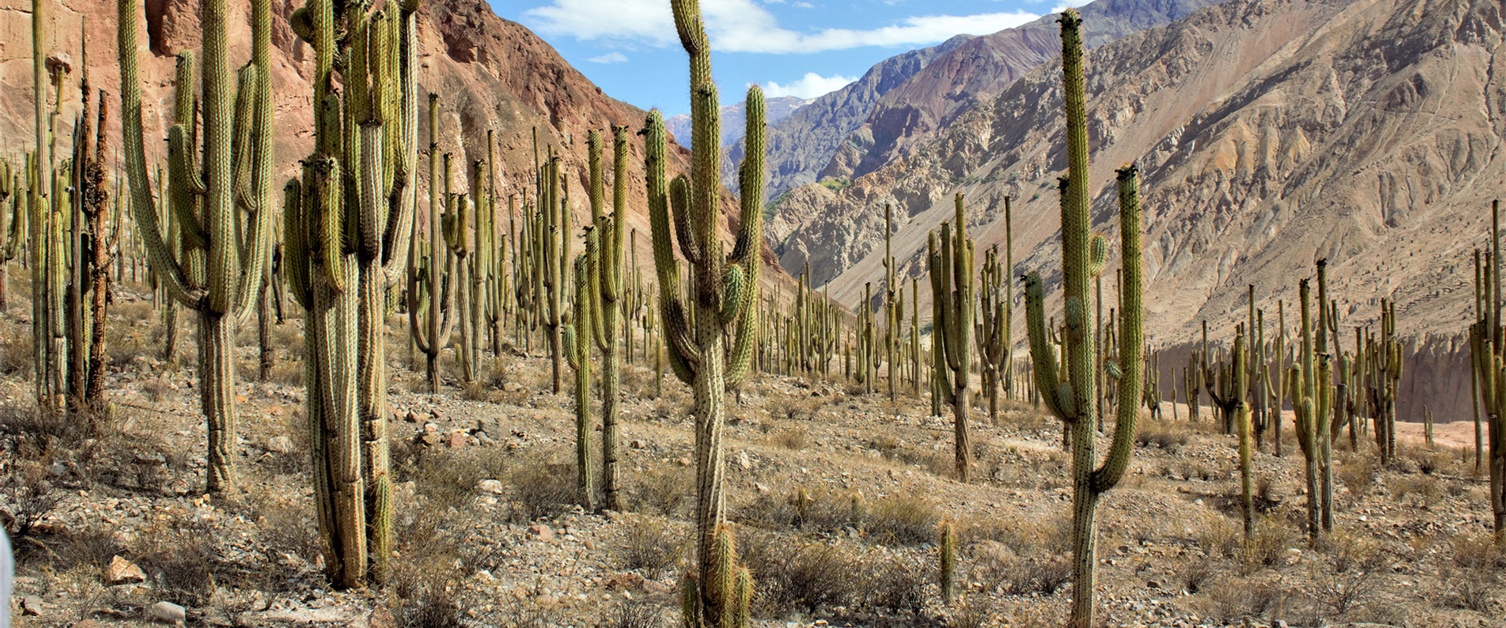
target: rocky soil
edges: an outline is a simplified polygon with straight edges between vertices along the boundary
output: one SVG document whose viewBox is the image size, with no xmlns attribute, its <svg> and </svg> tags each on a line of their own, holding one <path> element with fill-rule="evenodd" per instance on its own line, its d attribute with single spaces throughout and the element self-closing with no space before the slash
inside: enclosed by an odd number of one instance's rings
<svg viewBox="0 0 1506 628">
<path fill-rule="evenodd" d="M 321 576 L 303 424 L 301 368 L 294 320 L 277 327 L 278 362 L 269 381 L 255 381 L 254 334 L 243 329 L 240 472 L 244 491 L 221 497 L 203 495 L 205 432 L 197 411 L 189 329 L 175 361 L 161 359 L 161 328 L 148 300 L 121 294 L 110 336 L 112 423 L 90 433 L 80 422 L 39 418 L 30 409 L 28 311 L 14 290 L 0 330 L 0 496 L 19 556 L 18 590 L 11 602 L 19 626 L 147 625 L 161 622 L 224 626 L 671 626 L 677 618 L 673 589 L 684 565 L 693 490 L 687 389 L 667 375 L 661 390 L 640 354 L 624 371 L 624 512 L 595 513 L 576 505 L 572 397 L 550 392 L 549 360 L 508 341 L 474 385 L 459 384 L 449 363 L 443 394 L 428 394 L 396 330 L 389 349 L 398 546 L 390 585 L 372 591 L 332 591 Z M 1027 404 L 1006 402 L 997 427 L 975 411 L 975 482 L 966 486 L 951 479 L 951 426 L 905 389 L 890 403 L 883 380 L 874 393 L 849 383 L 766 374 L 754 378 L 733 403 L 727 435 L 729 510 L 743 555 L 758 581 L 758 626 L 1059 626 L 1068 604 L 1069 459 L 1060 449 L 1060 425 Z M 1281 459 L 1267 447 L 1256 456 L 1261 515 L 1254 538 L 1241 539 L 1233 438 L 1213 432 L 1211 417 L 1174 423 L 1168 419 L 1143 424 L 1130 473 L 1100 508 L 1100 605 L 1111 626 L 1319 625 L 1364 622 L 1401 626 L 1490 626 L 1500 614 L 1502 555 L 1491 547 L 1485 476 L 1474 471 L 1468 450 L 1407 443 L 1397 464 L 1380 469 L 1366 444 L 1356 454 L 1341 437 L 1336 456 L 1336 530 L 1315 547 L 1304 539 L 1300 453 L 1290 440 Z M 938 599 L 936 528 L 945 519 L 959 529 L 962 595 L 949 609 Z"/>
</svg>

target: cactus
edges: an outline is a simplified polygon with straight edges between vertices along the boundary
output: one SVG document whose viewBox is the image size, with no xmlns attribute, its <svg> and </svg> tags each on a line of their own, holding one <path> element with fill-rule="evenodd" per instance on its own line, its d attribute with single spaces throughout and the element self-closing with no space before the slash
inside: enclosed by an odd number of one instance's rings
<svg viewBox="0 0 1506 628">
<path fill-rule="evenodd" d="M 588 510 L 594 509 L 595 490 L 592 480 L 591 465 L 590 382 L 590 350 L 592 343 L 593 328 L 597 324 L 592 312 L 597 306 L 593 301 L 595 296 L 590 288 L 594 264 L 598 263 L 593 258 L 599 253 L 595 232 L 589 232 L 587 238 L 586 252 L 576 258 L 573 265 L 573 278 L 576 289 L 572 316 L 565 318 L 562 341 L 567 364 L 575 373 L 576 436 L 577 488 L 583 506 Z"/>
<path fill-rule="evenodd" d="M 1225 418 L 1225 423 L 1232 426 L 1237 434 L 1241 483 L 1241 511 L 1246 539 L 1254 535 L 1254 515 L 1252 486 L 1251 409 L 1246 395 L 1249 391 L 1246 333 L 1242 325 L 1237 329 L 1230 362 L 1218 365 L 1216 374 L 1211 372 L 1205 355 L 1203 369 L 1209 395 L 1213 404 Z M 1203 327 L 1206 333 L 1206 320 Z"/>
<path fill-rule="evenodd" d="M 898 335 L 904 308 L 904 294 L 902 286 L 896 284 L 896 263 L 892 253 L 892 207 L 886 202 L 885 207 L 885 255 L 883 261 L 886 274 L 884 307 L 885 315 L 885 348 L 888 371 L 888 389 L 890 401 L 894 402 L 897 398 L 896 387 L 897 366 L 901 340 Z"/>
<path fill-rule="evenodd" d="M 1371 337 L 1366 348 L 1365 362 L 1369 368 L 1369 391 L 1372 407 L 1376 409 L 1374 420 L 1374 435 L 1380 454 L 1381 464 L 1389 464 L 1395 457 L 1395 405 L 1402 369 L 1401 345 L 1395 334 L 1395 303 L 1382 298 L 1381 305 L 1381 329 L 1379 338 Z"/>
<path fill-rule="evenodd" d="M 208 491 L 219 492 L 236 484 L 232 460 L 236 442 L 235 379 L 233 354 L 234 324 L 251 311 L 267 256 L 273 221 L 270 197 L 273 116 L 269 80 L 270 0 L 252 2 L 252 62 L 240 69 L 237 87 L 229 83 L 225 0 L 204 0 L 202 9 L 203 49 L 202 86 L 203 138 L 194 130 L 193 107 L 180 107 L 169 140 L 173 206 L 184 241 L 184 261 L 174 260 L 162 236 L 144 153 L 140 81 L 137 68 L 136 22 L 140 10 L 138 0 L 120 0 L 118 22 L 125 156 L 134 216 L 153 266 L 170 297 L 199 312 L 202 408 L 209 427 Z M 193 102 L 192 86 L 185 81 L 177 84 L 180 104 Z M 183 55 L 179 77 L 191 74 L 191 61 Z M 196 158 L 200 152 L 194 143 L 202 138 L 202 172 Z"/>
<path fill-rule="evenodd" d="M 97 120 L 90 121 L 88 59 L 86 46 L 82 64 L 84 68 L 80 85 L 82 110 L 75 123 L 73 155 L 71 166 L 72 189 L 68 265 L 71 269 L 67 294 L 68 334 L 68 385 L 71 410 L 88 414 L 92 423 L 100 420 L 99 413 L 109 411 L 102 406 L 104 378 L 106 338 L 106 322 L 111 289 L 109 216 L 106 206 L 108 192 L 105 188 L 105 169 L 102 162 L 107 151 L 108 104 L 102 89 L 99 93 Z M 85 311 L 85 297 L 89 299 L 87 317 Z"/>
<path fill-rule="evenodd" d="M 1497 543 L 1506 538 L 1506 341 L 1506 327 L 1502 326 L 1500 219 L 1499 200 L 1492 203 L 1490 237 L 1476 295 L 1476 321 L 1470 328 L 1472 366 L 1477 378 L 1481 402 L 1488 424 L 1488 440 L 1489 500 L 1493 515 L 1493 527 Z"/>
<path fill-rule="evenodd" d="M 617 479 L 618 422 L 620 415 L 620 371 L 617 337 L 621 334 L 622 320 L 624 295 L 623 254 L 623 239 L 627 221 L 626 201 L 628 136 L 627 127 L 614 127 L 614 146 L 613 214 L 607 217 L 604 213 L 600 134 L 593 130 L 587 138 L 590 149 L 590 197 L 596 249 L 591 258 L 590 289 L 596 293 L 591 296 L 593 306 L 591 316 L 596 346 L 602 355 L 602 485 L 606 509 L 621 510 L 622 504 Z M 624 342 L 631 351 L 631 334 Z"/>
<path fill-rule="evenodd" d="M 1064 94 L 1067 123 L 1068 171 L 1062 203 L 1063 276 L 1066 314 L 1061 365 L 1050 345 L 1044 314 L 1044 286 L 1038 272 L 1026 278 L 1027 321 L 1035 381 L 1046 404 L 1068 427 L 1073 460 L 1073 574 L 1072 609 L 1068 625 L 1077 628 L 1094 627 L 1094 587 L 1096 560 L 1096 508 L 1101 495 L 1118 484 L 1129 464 L 1139 408 L 1133 401 L 1118 405 L 1113 439 L 1106 460 L 1096 469 L 1093 365 L 1094 349 L 1088 327 L 1089 278 L 1102 267 L 1101 253 L 1107 246 L 1091 244 L 1089 171 L 1081 31 L 1081 19 L 1075 10 L 1067 9 L 1059 20 L 1062 26 Z M 1143 355 L 1142 271 L 1138 171 L 1132 164 L 1117 171 L 1123 277 L 1118 306 L 1120 357 L 1127 363 L 1138 363 Z M 1124 368 L 1119 379 L 1119 399 L 1137 400 L 1141 391 L 1141 369 Z"/>
<path fill-rule="evenodd" d="M 928 238 L 928 257 L 933 296 L 933 359 L 936 389 L 940 401 L 953 406 L 954 418 L 954 453 L 956 478 L 963 483 L 970 482 L 971 450 L 969 439 L 968 413 L 970 402 L 971 341 L 974 287 L 972 273 L 974 254 L 974 243 L 966 234 L 965 202 L 962 193 L 957 193 L 954 203 L 955 237 L 950 224 L 942 223 L 939 238 L 935 231 Z"/>
<path fill-rule="evenodd" d="M 342 5 L 338 14 L 333 0 L 309 0 L 291 16 L 294 31 L 315 48 L 315 148 L 303 164 L 302 181 L 290 180 L 285 189 L 286 275 L 294 296 L 305 309 L 305 373 L 316 501 L 329 578 L 340 589 L 386 580 L 391 550 L 391 483 L 388 458 L 384 323 L 388 290 L 400 280 L 407 263 L 417 189 L 408 185 L 416 166 L 415 16 L 419 3 L 409 0 L 372 13 L 365 5 Z M 331 80 L 337 65 L 343 77 L 343 94 L 337 93 Z"/>
<path fill-rule="evenodd" d="M 429 241 L 423 244 L 417 236 L 417 220 L 412 226 L 407 269 L 407 300 L 411 337 L 416 347 L 426 357 L 426 372 L 430 393 L 438 393 L 440 389 L 439 356 L 452 335 L 456 320 L 453 304 L 456 290 L 456 274 L 444 272 L 444 268 L 453 264 L 450 247 L 444 243 L 441 211 L 444 201 L 439 182 L 440 156 L 438 148 L 438 95 L 430 93 L 428 104 L 429 138 L 429 210 L 425 231 Z M 427 256 L 421 255 L 421 243 L 427 251 Z"/>
<path fill-rule="evenodd" d="M 736 387 L 749 371 L 757 322 L 759 254 L 762 239 L 764 104 L 762 91 L 756 86 L 749 89 L 746 104 L 748 158 L 739 167 L 740 215 L 736 244 L 730 256 L 725 255 L 718 233 L 719 112 L 716 85 L 711 81 L 710 50 L 697 0 L 670 0 L 678 34 L 690 59 L 693 141 L 691 180 L 679 176 L 672 185 L 665 186 L 665 133 L 661 114 L 651 111 L 647 123 L 647 188 L 663 327 L 671 367 L 678 378 L 693 385 L 694 397 L 697 498 L 696 511 L 700 607 L 698 615 L 700 625 L 718 626 L 730 611 L 726 588 L 709 581 L 717 565 L 714 536 L 724 517 L 722 430 L 725 415 L 724 400 L 727 389 Z M 674 241 L 690 267 L 693 288 L 686 299 L 679 290 L 679 268 L 674 256 Z"/>
<path fill-rule="evenodd" d="M 6 265 L 15 258 L 26 237 L 26 205 L 19 191 L 20 184 L 18 175 L 13 175 L 10 161 L 0 160 L 0 314 L 4 314 L 7 308 L 7 278 Z M 8 224 L 5 208 L 7 201 L 10 207 Z"/>
<path fill-rule="evenodd" d="M 949 606 L 953 603 L 955 596 L 956 542 L 954 525 L 949 521 L 942 521 L 939 526 L 938 542 L 939 564 L 939 585 L 944 605 Z"/>
<path fill-rule="evenodd" d="M 999 390 L 1012 376 L 1011 364 L 1012 350 L 1010 318 L 1012 314 L 1009 299 L 1011 280 L 1008 268 L 1000 265 L 998 246 L 994 245 L 986 255 L 980 278 L 983 287 L 980 293 L 980 314 L 976 334 L 982 377 L 982 388 L 987 395 L 990 422 L 995 425 L 999 424 L 998 407 Z M 1010 224 L 1009 200 L 1006 196 L 1006 225 Z"/>
<path fill-rule="evenodd" d="M 1310 542 L 1316 543 L 1322 531 L 1320 511 L 1322 496 L 1319 485 L 1321 454 L 1321 441 L 1328 438 L 1329 426 L 1328 417 L 1332 401 L 1332 390 L 1329 384 L 1332 378 L 1329 355 L 1315 351 L 1310 309 L 1310 292 L 1308 279 L 1299 281 L 1299 294 L 1301 317 L 1299 358 L 1290 368 L 1288 378 L 1288 393 L 1296 415 L 1297 438 L 1305 461 L 1304 471 L 1308 498 L 1308 532 Z"/>
</svg>

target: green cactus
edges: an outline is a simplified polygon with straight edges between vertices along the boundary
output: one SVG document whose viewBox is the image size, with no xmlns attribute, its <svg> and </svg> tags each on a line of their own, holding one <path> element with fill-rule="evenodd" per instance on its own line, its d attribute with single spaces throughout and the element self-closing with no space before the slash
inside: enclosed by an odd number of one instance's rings
<svg viewBox="0 0 1506 628">
<path fill-rule="evenodd" d="M 1381 329 L 1378 339 L 1372 334 L 1367 347 L 1365 361 L 1369 368 L 1368 380 L 1370 384 L 1369 391 L 1372 407 L 1376 408 L 1374 436 L 1380 453 L 1381 464 L 1389 464 L 1395 457 L 1395 405 L 1403 366 L 1402 361 L 1401 344 L 1395 333 L 1395 303 L 1382 298 L 1381 305 Z"/>
<path fill-rule="evenodd" d="M 1229 362 L 1217 364 L 1216 372 L 1211 371 L 1205 355 L 1203 369 L 1208 393 L 1213 404 L 1225 418 L 1225 422 L 1233 427 L 1238 436 L 1238 446 L 1241 483 L 1241 509 L 1246 539 L 1252 538 L 1254 533 L 1254 523 L 1251 434 L 1251 408 L 1246 396 L 1249 391 L 1246 333 L 1242 325 L 1238 327 Z"/>
<path fill-rule="evenodd" d="M 1506 341 L 1506 326 L 1502 325 L 1500 218 L 1499 200 L 1492 204 L 1492 215 L 1488 247 L 1476 293 L 1476 322 L 1470 326 L 1470 336 L 1472 364 L 1478 382 L 1479 394 L 1488 424 L 1488 440 L 1489 500 L 1493 515 L 1493 528 L 1497 542 L 1506 539 Z"/>
<path fill-rule="evenodd" d="M 598 306 L 594 303 L 595 295 L 590 286 L 599 249 L 594 231 L 588 233 L 586 251 L 575 259 L 573 266 L 573 278 L 576 290 L 573 305 L 573 315 L 565 318 L 562 339 L 567 364 L 575 373 L 576 435 L 577 489 L 583 506 L 588 510 L 594 510 L 595 489 L 592 478 L 590 404 L 590 351 L 592 344 L 593 327 L 597 325 L 593 312 Z"/>
<path fill-rule="evenodd" d="M 8 282 L 6 268 L 7 264 L 16 258 L 26 239 L 27 205 L 23 200 L 23 195 L 19 193 L 20 184 L 19 175 L 13 174 L 10 162 L 6 160 L 0 160 L 0 239 L 0 280 L 0 315 L 7 311 L 7 288 Z M 9 219 L 7 224 L 5 206 L 8 201 L 9 207 Z"/>
<path fill-rule="evenodd" d="M 899 353 L 902 349 L 902 341 L 899 332 L 904 310 L 904 295 L 903 286 L 896 283 L 896 263 L 892 253 L 892 207 L 886 202 L 885 207 L 885 254 L 882 262 L 886 272 L 884 305 L 885 317 L 885 349 L 888 372 L 888 389 L 890 401 L 894 402 L 897 398 L 896 385 Z"/>
<path fill-rule="evenodd" d="M 1012 288 L 1009 263 L 1012 258 L 1012 221 L 1009 197 L 1005 197 L 1006 253 L 1005 261 L 1001 264 L 997 243 L 987 252 L 981 273 L 980 310 L 976 336 L 982 376 L 982 387 L 988 398 L 990 423 L 999 425 L 998 403 L 999 388 L 1009 388 L 1012 375 L 1012 340 L 1011 327 L 1012 307 Z"/>
<path fill-rule="evenodd" d="M 408 0 L 371 13 L 365 5 L 342 5 L 338 14 L 333 0 L 309 0 L 291 16 L 296 31 L 315 50 L 315 148 L 303 164 L 302 181 L 290 180 L 285 188 L 286 274 L 292 293 L 305 310 L 305 373 L 316 504 L 329 578 L 340 589 L 386 580 L 391 552 L 391 482 L 388 457 L 384 323 L 388 291 L 401 279 L 408 263 L 417 189 L 408 185 L 416 166 L 416 0 Z M 338 69 L 343 77 L 343 95 L 335 91 L 331 74 Z"/>
<path fill-rule="evenodd" d="M 963 194 L 957 193 L 954 203 L 955 237 L 950 223 L 942 223 L 939 238 L 935 231 L 928 238 L 928 259 L 933 298 L 933 356 L 935 388 L 942 403 L 953 406 L 955 474 L 960 482 L 969 483 L 972 452 L 969 437 L 968 414 L 970 403 L 971 341 L 973 309 L 974 280 L 972 274 L 974 251 L 973 241 L 966 235 L 966 212 Z"/>
<path fill-rule="evenodd" d="M 202 172 L 196 158 L 200 151 L 192 113 L 192 86 L 186 81 L 177 84 L 179 111 L 169 138 L 173 206 L 184 242 L 183 262 L 176 261 L 163 238 L 147 172 L 142 127 L 141 83 L 137 68 L 136 22 L 140 11 L 138 0 L 120 0 L 118 22 L 126 170 L 129 178 L 134 216 L 153 266 L 170 297 L 199 312 L 202 407 L 209 426 L 208 490 L 217 493 L 236 484 L 233 463 L 236 440 L 234 329 L 236 320 L 249 314 L 267 260 L 273 220 L 270 197 L 273 116 L 269 79 L 270 0 L 252 2 L 252 62 L 239 71 L 238 85 L 231 86 L 227 59 L 226 10 L 224 0 L 205 0 L 202 13 L 203 66 L 202 71 Z M 191 60 L 181 55 L 179 78 L 192 74 Z"/>
<path fill-rule="evenodd" d="M 431 93 L 428 100 L 429 143 L 429 210 L 425 230 L 429 242 L 423 243 L 417 236 L 417 220 L 412 225 L 407 271 L 407 305 L 411 337 L 416 347 L 426 357 L 426 372 L 430 393 L 439 393 L 440 387 L 439 356 L 451 337 L 458 318 L 455 313 L 456 274 L 444 272 L 446 267 L 453 265 L 452 249 L 445 243 L 441 210 L 445 202 L 440 185 L 440 155 L 438 143 L 439 96 Z"/>
<path fill-rule="evenodd" d="M 588 137 L 590 156 L 590 197 L 596 249 L 591 261 L 592 317 L 595 343 L 602 356 L 602 487 L 606 508 L 620 511 L 623 507 L 617 481 L 620 405 L 620 368 L 617 338 L 622 332 L 622 317 L 624 302 L 623 246 L 627 220 L 627 180 L 628 131 L 626 127 L 614 127 L 614 148 L 613 214 L 604 216 L 604 209 L 600 134 L 593 130 Z M 631 332 L 624 341 L 631 353 Z"/>
<path fill-rule="evenodd" d="M 1035 381 L 1048 408 L 1068 426 L 1073 460 L 1073 574 L 1072 609 L 1068 625 L 1077 628 L 1094 627 L 1096 547 L 1096 508 L 1101 495 L 1118 484 L 1128 466 L 1133 447 L 1138 408 L 1134 402 L 1118 405 L 1112 444 L 1103 465 L 1098 467 L 1094 435 L 1096 390 L 1093 374 L 1094 351 L 1088 318 L 1089 280 L 1102 266 L 1106 245 L 1093 245 L 1090 231 L 1090 197 L 1084 74 L 1080 15 L 1068 8 L 1059 20 L 1062 26 L 1064 94 L 1067 123 L 1068 175 L 1061 207 L 1062 258 L 1065 301 L 1064 359 L 1060 364 L 1050 344 L 1044 313 L 1044 285 L 1038 273 L 1032 273 L 1026 280 L 1027 321 Z M 1139 364 L 1144 354 L 1140 214 L 1137 168 L 1130 164 L 1117 171 L 1123 280 L 1118 304 L 1120 356 L 1128 364 Z M 1142 371 L 1137 368 L 1124 368 L 1118 381 L 1121 400 L 1139 399 Z"/>
<path fill-rule="evenodd" d="M 663 327 L 673 373 L 693 387 L 697 484 L 698 569 L 701 574 L 699 624 L 717 627 L 730 612 L 729 590 L 709 580 L 716 571 L 715 533 L 724 517 L 722 430 L 726 390 L 736 387 L 750 370 L 757 319 L 759 255 L 762 240 L 764 104 L 762 91 L 756 86 L 749 89 L 746 106 L 748 156 L 740 167 L 740 220 L 732 255 L 725 255 L 718 233 L 719 113 L 716 84 L 711 80 L 710 51 L 697 0 L 670 0 L 677 30 L 690 60 L 693 142 L 691 180 L 682 176 L 665 185 L 665 133 L 661 114 L 651 111 L 647 123 L 647 187 Z M 687 298 L 676 288 L 681 284 L 674 242 L 690 267 L 693 289 Z"/>
<path fill-rule="evenodd" d="M 1329 424 L 1328 417 L 1331 407 L 1333 393 L 1330 385 L 1332 374 L 1329 355 L 1315 351 L 1310 308 L 1310 293 L 1308 279 L 1299 281 L 1299 294 L 1301 317 L 1299 358 L 1290 368 L 1288 378 L 1288 394 L 1296 415 L 1297 438 L 1305 461 L 1304 471 L 1308 498 L 1308 532 L 1310 542 L 1316 543 L 1322 531 L 1321 520 L 1321 501 L 1323 496 L 1320 490 L 1321 441 L 1328 438 Z"/>
</svg>

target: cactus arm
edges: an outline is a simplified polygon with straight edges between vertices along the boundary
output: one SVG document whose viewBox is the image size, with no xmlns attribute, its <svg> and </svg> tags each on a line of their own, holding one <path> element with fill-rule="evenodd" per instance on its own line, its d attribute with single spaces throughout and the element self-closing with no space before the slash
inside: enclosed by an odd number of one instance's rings
<svg viewBox="0 0 1506 628">
<path fill-rule="evenodd" d="M 304 216 L 302 188 L 298 179 L 290 179 L 285 186 L 284 217 L 284 229 L 288 259 L 283 265 L 286 281 L 296 301 L 303 309 L 311 308 L 311 301 L 308 250 L 304 225 L 307 224 Z"/>
<path fill-rule="evenodd" d="M 1138 169 L 1132 164 L 1118 170 L 1117 178 L 1119 191 L 1123 281 L 1120 291 L 1120 323 L 1119 354 L 1126 365 L 1138 364 L 1143 358 L 1143 336 L 1142 263 Z M 1142 372 L 1141 368 L 1124 368 L 1119 378 L 1120 387 L 1114 438 L 1104 463 L 1094 471 L 1091 483 L 1094 491 L 1101 493 L 1115 487 L 1126 471 L 1134 443 L 1139 408 L 1131 401 L 1140 397 Z M 1235 366 L 1243 371 L 1243 364 Z"/>
<path fill-rule="evenodd" d="M 1032 362 L 1032 373 L 1041 396 L 1050 411 L 1061 420 L 1068 422 L 1077 420 L 1074 408 L 1068 403 L 1061 403 L 1065 399 L 1058 393 L 1058 385 L 1062 380 L 1057 359 L 1045 321 L 1043 283 L 1038 273 L 1031 273 L 1025 277 L 1025 295 L 1028 337 Z"/>
<path fill-rule="evenodd" d="M 122 80 L 122 104 L 123 138 L 126 171 L 132 198 L 131 207 L 148 259 L 160 282 L 174 299 L 190 307 L 196 306 L 204 297 L 203 291 L 189 286 L 183 269 L 174 259 L 170 249 L 164 240 L 147 170 L 143 139 L 141 94 L 138 68 L 136 34 L 136 19 L 140 9 L 138 0 L 120 0 L 118 4 L 118 46 Z"/>
</svg>

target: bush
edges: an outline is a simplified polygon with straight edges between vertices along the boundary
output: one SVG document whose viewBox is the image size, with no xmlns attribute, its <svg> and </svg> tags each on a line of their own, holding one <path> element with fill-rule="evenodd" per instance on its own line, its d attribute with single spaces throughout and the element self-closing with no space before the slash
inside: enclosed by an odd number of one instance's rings
<svg viewBox="0 0 1506 628">
<path fill-rule="evenodd" d="M 22 460 L 16 463 L 8 476 L 0 479 L 0 521 L 14 542 L 31 535 L 34 529 L 48 517 L 61 501 L 63 493 L 55 490 L 50 478 L 50 470 L 38 462 Z"/>
<path fill-rule="evenodd" d="M 641 571 L 648 579 L 657 579 L 663 571 L 672 567 L 678 562 L 682 554 L 686 536 L 677 534 L 661 522 L 651 522 L 641 518 L 632 520 L 625 526 L 623 544 L 619 555 L 624 569 Z"/>
<path fill-rule="evenodd" d="M 667 466 L 649 470 L 639 475 L 628 484 L 627 508 L 635 512 L 656 514 L 668 517 L 678 516 L 684 509 L 693 495 L 695 490 L 691 472 L 684 468 Z"/>
<path fill-rule="evenodd" d="M 778 535 L 754 532 L 740 536 L 741 557 L 757 582 L 759 594 L 756 602 L 761 608 L 761 616 L 784 616 L 791 610 L 798 609 L 810 612 L 837 606 L 853 607 L 863 599 L 865 591 L 860 576 L 864 572 L 862 562 L 844 546 L 805 542 Z"/>
</svg>

